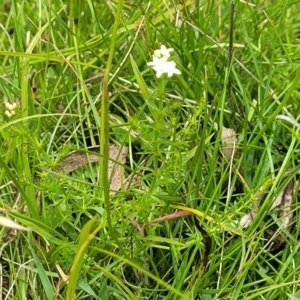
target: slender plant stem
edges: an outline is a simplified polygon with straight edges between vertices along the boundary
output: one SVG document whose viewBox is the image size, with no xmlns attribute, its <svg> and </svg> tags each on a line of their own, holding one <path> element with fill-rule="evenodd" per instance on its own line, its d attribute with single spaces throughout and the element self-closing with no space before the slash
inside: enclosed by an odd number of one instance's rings
<svg viewBox="0 0 300 300">
<path fill-rule="evenodd" d="M 28 87 L 29 65 L 29 58 L 23 58 L 22 61 L 21 85 L 21 101 L 22 117 L 28 117 L 29 108 L 28 97 L 28 91 L 29 93 Z M 23 164 L 23 172 L 22 176 L 29 182 L 31 182 L 31 171 L 28 154 L 28 146 L 27 139 L 25 136 L 22 138 L 22 142 L 20 148 L 22 164 Z M 24 192 L 26 192 L 27 197 L 23 199 L 27 199 L 27 205 L 30 213 L 35 219 L 39 219 L 39 217 L 36 205 L 34 205 L 35 201 L 35 191 L 33 185 L 27 185 Z M 32 203 L 28 203 L 29 200 Z"/>
<path fill-rule="evenodd" d="M 109 76 L 110 70 L 112 66 L 112 63 L 115 52 L 115 48 L 117 36 L 117 32 L 122 13 L 123 1 L 119 0 L 117 6 L 117 13 L 116 13 L 109 55 L 107 65 L 104 74 L 102 89 L 101 120 L 101 134 L 100 157 L 101 174 L 100 181 L 100 185 L 103 189 L 103 193 L 107 216 L 107 220 L 109 229 L 113 237 L 114 235 L 114 231 L 112 226 L 111 217 L 111 210 L 109 194 L 109 188 L 110 190 L 108 174 L 109 152 L 109 86 L 108 88 Z"/>
<path fill-rule="evenodd" d="M 158 96 L 159 100 L 158 105 L 154 106 L 156 107 L 153 115 L 155 124 L 154 123 L 155 128 L 154 137 L 154 175 L 152 179 L 151 185 L 149 190 L 149 194 L 151 194 L 155 188 L 155 187 L 157 180 L 159 165 L 159 154 L 160 150 L 159 143 L 159 132 L 158 127 L 160 126 L 162 113 L 164 104 L 163 105 L 164 97 L 164 87 L 165 83 L 163 79 L 159 79 L 158 92 Z"/>
</svg>

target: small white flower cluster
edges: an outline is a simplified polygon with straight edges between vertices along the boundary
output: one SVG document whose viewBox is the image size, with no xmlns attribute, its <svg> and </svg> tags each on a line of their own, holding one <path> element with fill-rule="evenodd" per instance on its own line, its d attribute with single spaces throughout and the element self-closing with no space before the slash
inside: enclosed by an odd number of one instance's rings
<svg viewBox="0 0 300 300">
<path fill-rule="evenodd" d="M 14 103 L 12 104 L 6 101 L 5 104 L 4 102 L 6 108 L 5 113 L 6 116 L 10 118 L 15 115 L 16 112 L 15 111 L 17 107 L 17 103 Z"/>
<path fill-rule="evenodd" d="M 172 48 L 166 48 L 163 44 L 160 49 L 155 50 L 152 59 L 154 60 L 146 64 L 154 69 L 153 70 L 156 72 L 156 77 L 159 78 L 164 74 L 167 74 L 168 77 L 172 77 L 175 74 L 181 74 L 180 69 L 179 71 L 176 67 L 176 63 L 173 61 L 169 61 L 170 55 L 170 51 L 171 53 L 174 49 Z"/>
</svg>

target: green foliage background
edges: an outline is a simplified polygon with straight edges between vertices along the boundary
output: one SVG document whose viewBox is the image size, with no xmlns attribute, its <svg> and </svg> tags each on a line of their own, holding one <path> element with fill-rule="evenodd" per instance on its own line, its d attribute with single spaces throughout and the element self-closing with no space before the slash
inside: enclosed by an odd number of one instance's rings
<svg viewBox="0 0 300 300">
<path fill-rule="evenodd" d="M 1 227 L 1 291 L 3 298 L 10 299 L 293 299 L 299 299 L 299 208 L 297 175 L 299 171 L 299 29 L 299 6 L 296 1 L 233 1 L 235 5 L 233 59 L 228 67 L 228 46 L 230 30 L 231 1 L 156 1 L 12 1 L 0 2 L 0 91 L 3 108 L 0 118 L 0 171 L 1 205 L 4 216 L 30 228 L 30 233 Z M 130 148 L 124 169 L 127 175 L 137 175 L 141 184 L 110 194 L 107 176 L 108 157 L 106 153 L 109 142 Z M 162 45 L 173 48 L 172 57 L 183 74 L 170 78 L 156 78 L 154 73 L 147 65 L 153 53 Z M 278 211 L 269 211 L 273 201 L 286 187 L 291 180 L 295 180 L 295 192 L 292 210 L 294 223 L 291 230 L 282 230 Z M 97 149 L 101 160 L 69 174 L 55 171 L 61 158 L 78 149 L 87 152 Z M 237 139 L 234 160 L 224 159 L 221 134 L 224 127 L 234 129 Z M 134 221 L 142 225 L 150 221 L 182 210 L 196 215 L 152 224 L 146 228 L 147 235 L 143 235 Z M 237 224 L 252 206 L 258 213 L 249 228 L 242 230 Z M 5 101 L 18 103 L 16 115 L 9 119 L 5 114 Z M 280 250 L 272 251 L 270 247 L 278 234 L 285 242 Z M 263 191 L 265 200 L 259 206 L 257 198 Z M 266 229 L 272 229 L 277 233 L 272 237 L 266 235 Z M 211 248 L 206 245 L 205 231 L 211 242 Z M 228 97 L 228 86 L 233 98 Z"/>
</svg>

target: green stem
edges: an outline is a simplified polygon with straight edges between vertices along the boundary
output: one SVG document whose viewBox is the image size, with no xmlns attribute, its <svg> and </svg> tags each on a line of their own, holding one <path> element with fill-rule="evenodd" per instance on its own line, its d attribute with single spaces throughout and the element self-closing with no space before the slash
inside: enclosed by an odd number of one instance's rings
<svg viewBox="0 0 300 300">
<path fill-rule="evenodd" d="M 154 158 L 154 168 L 153 177 L 149 191 L 149 194 L 152 194 L 154 190 L 156 185 L 159 167 L 159 156 L 160 152 L 159 133 L 159 129 L 155 128 L 154 135 L 154 154 L 153 152 Z M 161 119 L 163 114 L 164 104 L 164 102 L 163 104 L 165 92 L 164 94 L 165 87 L 165 83 L 164 79 L 160 79 L 159 82 L 157 93 L 159 99 L 158 101 L 158 105 L 156 106 L 156 110 L 153 115 L 154 117 L 155 127 L 157 126 L 161 123 Z"/>
<path fill-rule="evenodd" d="M 103 82 L 102 98 L 101 109 L 101 133 L 100 156 L 101 175 L 100 180 L 100 186 L 103 190 L 104 201 L 107 215 L 107 219 L 109 230 L 114 237 L 114 231 L 111 220 L 111 210 L 109 194 L 109 188 L 110 190 L 108 174 L 109 154 L 109 87 L 108 89 L 109 76 L 115 51 L 117 36 L 117 32 L 122 13 L 123 1 L 119 0 L 118 2 L 113 31 L 112 38 L 109 55 L 106 68 L 104 75 Z"/>
<path fill-rule="evenodd" d="M 22 117 L 28 117 L 29 106 L 28 95 L 29 91 L 28 87 L 29 65 L 29 59 L 24 57 L 22 60 L 21 86 L 21 101 Z M 22 142 L 20 147 L 21 159 L 23 167 L 23 172 L 22 177 L 26 179 L 27 182 L 32 182 L 32 177 L 29 159 L 28 146 L 28 142 L 25 136 L 22 138 Z M 34 188 L 32 184 L 28 184 L 25 188 L 24 193 L 26 193 L 26 197 L 22 195 L 25 200 L 28 207 L 30 213 L 35 219 L 39 220 L 38 209 L 37 211 L 35 196 L 35 192 Z"/>
</svg>

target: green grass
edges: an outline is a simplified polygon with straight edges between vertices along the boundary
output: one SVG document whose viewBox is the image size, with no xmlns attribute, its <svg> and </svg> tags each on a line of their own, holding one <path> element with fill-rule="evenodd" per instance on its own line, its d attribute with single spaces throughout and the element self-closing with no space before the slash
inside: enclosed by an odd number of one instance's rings
<svg viewBox="0 0 300 300">
<path fill-rule="evenodd" d="M 234 44 L 233 59 L 228 69 L 228 45 L 230 33 L 230 1 L 130 1 L 25 1 L 0 1 L 0 62 L 0 88 L 2 109 L 0 127 L 0 178 L 2 215 L 30 229 L 21 231 L 1 226 L 0 290 L 3 299 L 200 299 L 300 299 L 299 208 L 298 192 L 293 197 L 293 225 L 291 229 L 278 232 L 286 242 L 278 251 L 270 251 L 266 229 L 277 230 L 281 225 L 278 210 L 269 211 L 273 201 L 299 173 L 300 127 L 299 58 L 299 6 L 297 1 L 235 1 Z M 126 175 L 138 177 L 139 185 L 125 186 L 112 195 L 108 175 L 111 162 L 108 156 L 109 143 L 129 148 L 124 170 Z M 171 55 L 181 73 L 170 78 L 156 78 L 155 73 L 147 64 L 161 44 L 174 49 Z M 99 154 L 99 162 L 88 161 L 85 166 L 70 173 L 56 171 L 61 159 L 76 150 Z M 237 140 L 232 158 L 225 158 L 223 128 L 233 128 Z M 257 216 L 247 229 L 239 228 L 239 221 L 252 207 L 256 208 Z M 5 115 L 5 101 L 18 104 L 15 115 L 10 118 Z M 228 80 L 232 81 L 232 101 L 228 96 Z M 263 191 L 263 200 L 259 206 L 257 199 Z"/>
</svg>

